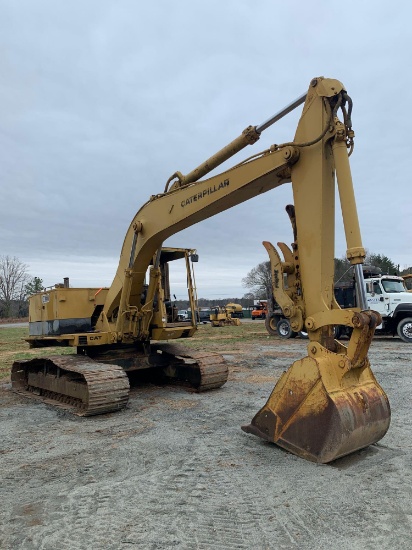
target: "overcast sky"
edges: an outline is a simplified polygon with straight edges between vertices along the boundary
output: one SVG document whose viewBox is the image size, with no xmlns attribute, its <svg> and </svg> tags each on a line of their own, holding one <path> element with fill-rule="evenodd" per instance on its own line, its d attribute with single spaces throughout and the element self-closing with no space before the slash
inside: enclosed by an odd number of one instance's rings
<svg viewBox="0 0 412 550">
<path fill-rule="evenodd" d="M 0 0 L 0 164 L 1 184 L 0 255 L 16 256 L 28 265 L 30 274 L 41 277 L 47 286 L 69 277 L 73 286 L 109 286 L 116 270 L 124 236 L 134 215 L 150 195 L 162 192 L 169 176 L 177 170 L 187 173 L 237 136 L 248 124 L 258 125 L 307 90 L 311 78 L 321 75 L 342 80 L 354 102 L 353 125 L 356 135 L 351 164 L 364 246 L 371 252 L 385 254 L 402 267 L 412 265 L 410 230 L 411 217 L 409 112 L 411 95 L 411 3 L 382 1 L 310 2 L 282 2 L 275 0 L 140 1 L 134 0 Z M 240 281 L 257 264 L 267 259 L 262 240 L 291 242 L 292 234 L 284 206 L 293 200 L 288 184 L 174 235 L 166 245 L 197 248 L 200 258 L 195 271 L 199 297 L 240 297 L 247 292 Z M 224 169 L 271 144 L 292 140 L 301 108 L 266 131 L 256 145 L 224 165 Z M 342 227 L 338 221 L 335 256 L 342 257 L 346 250 Z M 185 297 L 185 276 L 175 286 L 177 297 Z"/>
</svg>

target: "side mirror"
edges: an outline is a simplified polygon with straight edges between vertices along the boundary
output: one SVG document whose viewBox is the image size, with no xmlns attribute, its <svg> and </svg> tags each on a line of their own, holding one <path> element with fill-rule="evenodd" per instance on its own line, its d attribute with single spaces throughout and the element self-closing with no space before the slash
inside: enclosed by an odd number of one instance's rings
<svg viewBox="0 0 412 550">
<path fill-rule="evenodd" d="M 382 302 L 384 301 L 384 297 L 381 296 L 380 299 L 381 303 Z"/>
<path fill-rule="evenodd" d="M 198 254 L 193 254 L 190 256 L 191 258 L 192 263 L 197 263 L 199 261 L 199 257 Z"/>
</svg>

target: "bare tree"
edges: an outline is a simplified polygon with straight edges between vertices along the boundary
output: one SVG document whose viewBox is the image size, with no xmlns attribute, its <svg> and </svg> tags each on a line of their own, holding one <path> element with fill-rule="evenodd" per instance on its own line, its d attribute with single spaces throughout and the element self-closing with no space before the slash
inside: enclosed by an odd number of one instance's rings
<svg viewBox="0 0 412 550">
<path fill-rule="evenodd" d="M 25 287 L 28 282 L 29 278 L 27 271 L 28 266 L 20 261 L 17 257 L 1 256 L 0 259 L 0 301 L 2 306 L 0 313 L 1 317 L 11 317 L 14 311 L 13 305 L 17 305 L 16 310 L 19 310 L 19 304 L 26 299 Z"/>
<path fill-rule="evenodd" d="M 268 299 L 272 293 L 271 270 L 270 262 L 266 261 L 259 264 L 248 273 L 245 278 L 242 279 L 242 285 L 247 288 L 253 289 L 253 293 L 254 293 L 257 299 Z"/>
</svg>

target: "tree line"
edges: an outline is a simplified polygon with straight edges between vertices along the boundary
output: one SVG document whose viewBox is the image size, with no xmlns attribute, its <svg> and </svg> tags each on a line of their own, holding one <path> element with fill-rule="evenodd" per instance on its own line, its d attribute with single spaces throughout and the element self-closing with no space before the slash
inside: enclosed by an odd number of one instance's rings
<svg viewBox="0 0 412 550">
<path fill-rule="evenodd" d="M 38 277 L 32 277 L 28 272 L 28 266 L 22 262 L 17 257 L 5 256 L 0 256 L 0 318 L 20 318 L 28 316 L 28 297 L 36 292 L 43 290 L 42 280 Z"/>
<path fill-rule="evenodd" d="M 15 318 L 28 317 L 28 298 L 33 294 L 43 290 L 43 282 L 41 278 L 31 276 L 28 271 L 28 266 L 15 257 L 7 256 L 0 256 L 0 318 Z M 253 301 L 257 299 L 266 299 L 271 295 L 272 289 L 270 262 L 266 261 L 259 264 L 250 271 L 242 280 L 242 285 L 250 290 L 241 297 L 218 299 L 211 299 L 199 298 L 198 303 L 200 307 L 222 306 L 232 302 L 241 304 L 245 308 L 253 305 Z M 405 268 L 400 271 L 400 266 L 395 264 L 387 255 L 367 253 L 365 264 L 379 267 L 383 273 L 388 274 L 406 275 L 412 273 L 412 267 Z M 350 282 L 353 278 L 353 270 L 349 261 L 345 258 L 335 258 L 335 282 Z M 176 300 L 176 306 L 180 309 L 187 309 L 189 305 L 189 300 Z M 408 280 L 406 285 L 412 285 L 412 280 Z"/>
<path fill-rule="evenodd" d="M 272 290 L 271 268 L 269 260 L 260 263 L 249 272 L 242 280 L 242 286 L 250 290 L 241 298 L 236 298 L 214 299 L 210 300 L 202 298 L 198 300 L 199 307 L 223 306 L 231 302 L 238 303 L 246 308 L 253 305 L 254 300 L 264 300 L 271 296 Z M 412 267 L 405 268 L 401 270 L 399 265 L 397 265 L 386 255 L 367 252 L 364 264 L 380 268 L 383 274 L 398 275 L 404 275 L 412 273 Z M 347 258 L 334 258 L 334 282 L 351 282 L 353 279 L 353 268 Z M 189 305 L 188 300 L 180 300 L 175 303 L 179 309 L 186 309 Z M 406 281 L 406 285 L 412 285 L 412 280 Z"/>
<path fill-rule="evenodd" d="M 270 262 L 266 261 L 259 264 L 248 273 L 242 280 L 242 285 L 250 290 L 255 299 L 265 299 L 272 294 L 272 290 L 271 271 Z M 404 275 L 412 273 L 412 267 L 406 267 L 401 270 L 399 265 L 397 265 L 386 255 L 366 252 L 365 265 L 373 266 L 380 268 L 382 273 L 392 275 Z M 353 279 L 353 269 L 349 261 L 344 257 L 334 259 L 334 265 L 335 271 L 334 278 L 334 282 L 351 282 Z M 406 282 L 407 285 L 412 283 Z"/>
</svg>

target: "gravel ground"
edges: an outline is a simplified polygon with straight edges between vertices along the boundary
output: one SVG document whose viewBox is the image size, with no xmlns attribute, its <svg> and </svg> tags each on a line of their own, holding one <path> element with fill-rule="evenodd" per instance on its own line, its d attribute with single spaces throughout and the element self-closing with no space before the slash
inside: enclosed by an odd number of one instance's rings
<svg viewBox="0 0 412 550">
<path fill-rule="evenodd" d="M 230 364 L 230 379 L 223 388 L 204 394 L 192 393 L 182 388 L 149 386 L 133 388 L 128 408 L 118 413 L 83 419 L 13 394 L 8 383 L 0 387 L 0 448 L 1 474 L 0 548 L 5 549 L 77 549 L 284 549 L 411 549 L 412 516 L 411 357 L 412 348 L 396 339 L 382 338 L 373 341 L 370 357 L 374 372 L 391 400 L 392 422 L 387 435 L 377 444 L 327 465 L 315 465 L 241 431 L 240 426 L 248 422 L 266 401 L 279 375 L 295 360 L 305 355 L 306 342 L 298 339 L 288 341 L 271 339 L 226 356 Z"/>
</svg>

